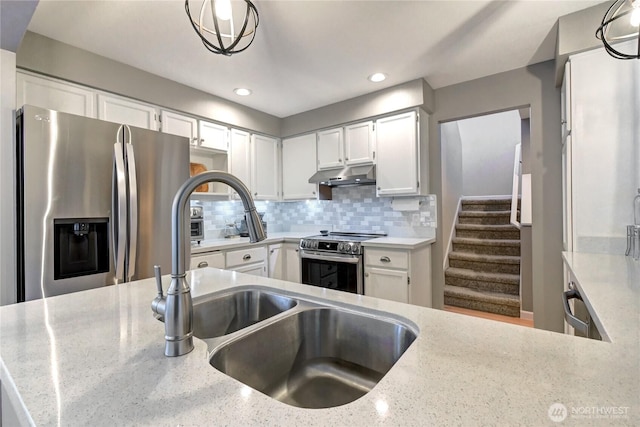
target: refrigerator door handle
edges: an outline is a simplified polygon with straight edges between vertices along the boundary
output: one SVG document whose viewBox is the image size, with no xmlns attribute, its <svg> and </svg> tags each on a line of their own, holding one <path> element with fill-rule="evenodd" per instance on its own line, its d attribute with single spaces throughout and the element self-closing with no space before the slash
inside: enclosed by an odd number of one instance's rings
<svg viewBox="0 0 640 427">
<path fill-rule="evenodd" d="M 125 162 L 124 164 L 123 144 L 119 142 L 114 143 L 114 180 L 112 189 L 113 197 L 112 201 L 113 205 L 112 210 L 113 221 L 112 230 L 112 236 L 114 257 L 115 273 L 116 282 L 124 281 L 126 248 L 127 244 L 126 238 L 127 234 L 127 215 Z"/>
<path fill-rule="evenodd" d="M 127 275 L 127 281 L 131 281 L 134 277 L 136 264 L 137 250 L 138 224 L 138 199 L 137 172 L 135 159 L 134 148 L 131 142 L 131 131 L 125 124 L 125 128 L 129 131 L 129 139 L 126 145 L 127 166 L 129 189 L 129 250 Z"/>
</svg>

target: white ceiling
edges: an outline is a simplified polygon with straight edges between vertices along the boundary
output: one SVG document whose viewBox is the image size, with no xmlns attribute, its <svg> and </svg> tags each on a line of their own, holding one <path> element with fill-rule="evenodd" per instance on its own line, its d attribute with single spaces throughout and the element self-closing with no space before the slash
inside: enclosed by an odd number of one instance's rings
<svg viewBox="0 0 640 427">
<path fill-rule="evenodd" d="M 29 30 L 279 117 L 288 116 L 422 77 L 435 89 L 441 87 L 517 68 L 553 58 L 556 38 L 552 30 L 558 17 L 598 4 L 603 1 L 560 0 L 494 1 L 301 1 L 253 0 L 260 14 L 260 23 L 254 43 L 245 51 L 231 57 L 215 55 L 206 50 L 189 24 L 182 0 L 144 1 L 75 1 L 41 0 L 29 25 Z M 377 70 L 388 74 L 389 78 L 381 83 L 370 83 L 366 77 Z M 237 97 L 232 90 L 238 87 L 248 87 L 254 91 L 250 97 Z"/>
</svg>

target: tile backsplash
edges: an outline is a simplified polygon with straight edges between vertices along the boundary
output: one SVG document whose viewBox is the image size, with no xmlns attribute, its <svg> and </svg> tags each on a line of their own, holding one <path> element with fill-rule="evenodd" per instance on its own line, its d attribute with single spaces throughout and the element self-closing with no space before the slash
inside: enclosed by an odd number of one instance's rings
<svg viewBox="0 0 640 427">
<path fill-rule="evenodd" d="M 414 210 L 395 210 L 392 204 L 393 197 L 377 198 L 375 192 L 375 186 L 338 187 L 333 189 L 333 200 L 314 200 L 282 202 L 255 201 L 257 211 L 265 213 L 264 218 L 268 225 L 268 232 L 305 231 L 316 232 L 322 228 L 338 231 L 384 232 L 397 237 L 409 236 L 434 237 L 437 224 L 435 195 L 422 196 L 410 198 L 416 201 Z M 221 237 L 226 224 L 243 218 L 244 210 L 240 201 L 225 201 L 199 200 L 204 209 L 205 239 Z"/>
</svg>

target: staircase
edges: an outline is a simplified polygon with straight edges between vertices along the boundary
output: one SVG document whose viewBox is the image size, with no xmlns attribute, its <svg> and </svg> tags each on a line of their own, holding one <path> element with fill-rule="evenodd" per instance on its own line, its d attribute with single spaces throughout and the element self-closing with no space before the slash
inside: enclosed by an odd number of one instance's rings
<svg viewBox="0 0 640 427">
<path fill-rule="evenodd" d="M 449 254 L 449 267 L 445 272 L 444 303 L 448 305 L 516 317 L 520 317 L 520 299 L 519 295 L 520 281 L 520 229 L 510 224 L 511 197 L 486 200 L 462 200 L 461 209 L 456 227 L 456 236 L 452 241 L 452 250 Z"/>
</svg>

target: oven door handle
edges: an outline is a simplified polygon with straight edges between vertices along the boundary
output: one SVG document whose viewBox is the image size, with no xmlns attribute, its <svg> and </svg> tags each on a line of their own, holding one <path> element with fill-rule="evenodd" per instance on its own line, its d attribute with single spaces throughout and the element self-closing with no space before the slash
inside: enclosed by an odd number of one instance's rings
<svg viewBox="0 0 640 427">
<path fill-rule="evenodd" d="M 358 256 L 353 257 L 349 256 L 350 257 L 345 257 L 333 255 L 323 255 L 325 254 L 320 255 L 306 252 L 301 250 L 300 255 L 302 259 L 309 259 L 325 261 L 332 261 L 342 263 L 357 264 L 361 261 Z"/>
</svg>

